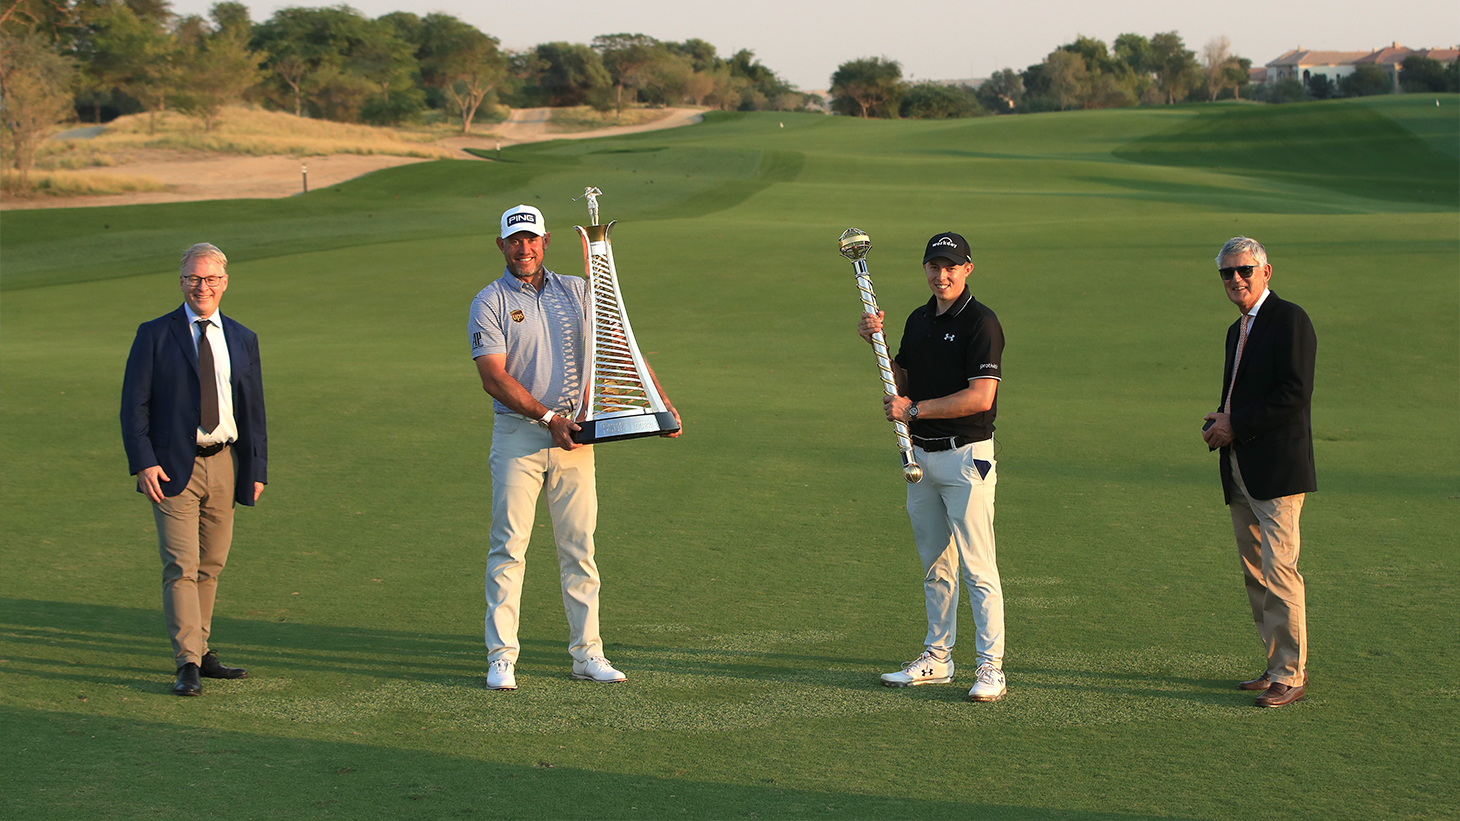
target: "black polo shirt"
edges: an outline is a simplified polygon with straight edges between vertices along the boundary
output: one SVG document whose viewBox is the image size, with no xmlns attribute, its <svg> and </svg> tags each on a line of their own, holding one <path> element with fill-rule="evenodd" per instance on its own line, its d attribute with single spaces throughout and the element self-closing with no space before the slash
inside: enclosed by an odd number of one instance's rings
<svg viewBox="0 0 1460 821">
<path fill-rule="evenodd" d="M 951 395 L 969 387 L 970 380 L 980 378 L 1002 378 L 1001 359 L 1004 346 L 1004 336 L 997 317 L 988 307 L 976 301 L 966 288 L 948 312 L 938 316 L 936 297 L 912 312 L 907 321 L 896 362 L 906 372 L 908 397 L 916 402 Z M 997 407 L 996 401 L 988 411 L 968 416 L 948 419 L 913 420 L 909 431 L 914 437 L 933 438 L 960 436 L 980 441 L 992 438 Z"/>
</svg>

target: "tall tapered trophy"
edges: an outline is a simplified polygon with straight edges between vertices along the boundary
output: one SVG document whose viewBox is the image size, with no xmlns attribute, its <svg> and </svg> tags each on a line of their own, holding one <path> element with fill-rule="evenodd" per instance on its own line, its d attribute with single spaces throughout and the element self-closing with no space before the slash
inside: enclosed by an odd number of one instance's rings
<svg viewBox="0 0 1460 821">
<path fill-rule="evenodd" d="M 609 233 L 616 221 L 600 226 L 597 198 L 603 194 L 598 188 L 589 187 L 583 192 L 590 212 L 589 227 L 574 226 L 583 242 L 586 275 L 591 298 L 586 346 L 587 371 L 584 382 L 584 400 L 577 421 L 581 429 L 572 433 L 573 440 L 585 444 L 605 442 L 671 433 L 681 428 L 674 414 L 666 408 L 635 340 L 619 288 Z"/>
<path fill-rule="evenodd" d="M 859 229 L 850 228 L 840 236 L 839 245 L 840 253 L 852 262 L 862 301 L 864 313 L 877 314 L 879 310 L 865 259 L 872 246 L 868 235 Z M 901 455 L 904 477 L 908 483 L 918 483 L 922 477 L 922 469 L 915 461 L 912 444 L 907 425 L 901 421 L 895 421 L 894 426 Z M 880 331 L 873 334 L 872 342 L 884 389 L 885 395 L 896 396 L 897 391 L 884 334 Z"/>
</svg>

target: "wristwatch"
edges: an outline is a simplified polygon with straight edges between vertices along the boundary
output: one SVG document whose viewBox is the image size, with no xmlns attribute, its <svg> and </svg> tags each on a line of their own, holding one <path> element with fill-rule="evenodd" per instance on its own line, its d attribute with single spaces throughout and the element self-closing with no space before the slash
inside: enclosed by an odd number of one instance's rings
<svg viewBox="0 0 1460 821">
<path fill-rule="evenodd" d="M 552 420 L 556 414 L 553 409 L 548 409 L 541 418 L 535 420 L 535 424 L 537 424 L 544 429 L 548 429 Z"/>
<path fill-rule="evenodd" d="M 908 412 L 909 421 L 916 420 L 919 414 L 918 403 L 912 403 Z"/>
</svg>

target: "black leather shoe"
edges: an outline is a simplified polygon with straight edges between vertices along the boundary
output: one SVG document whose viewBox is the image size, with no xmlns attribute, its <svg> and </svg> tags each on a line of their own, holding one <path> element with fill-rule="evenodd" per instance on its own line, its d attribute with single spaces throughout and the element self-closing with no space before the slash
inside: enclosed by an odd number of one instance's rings
<svg viewBox="0 0 1460 821">
<path fill-rule="evenodd" d="M 200 667 L 196 664 L 190 662 L 177 669 L 177 679 L 173 689 L 174 694 L 180 696 L 197 696 L 201 694 Z"/>
<path fill-rule="evenodd" d="M 210 650 L 202 656 L 200 670 L 202 676 L 217 679 L 240 679 L 249 677 L 246 668 L 226 667 L 219 662 L 214 651 Z"/>
</svg>

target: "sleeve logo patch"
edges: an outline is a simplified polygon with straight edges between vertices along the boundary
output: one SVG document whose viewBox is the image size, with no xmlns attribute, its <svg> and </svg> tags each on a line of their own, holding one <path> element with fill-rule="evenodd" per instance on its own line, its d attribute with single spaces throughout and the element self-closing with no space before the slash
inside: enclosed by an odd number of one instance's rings
<svg viewBox="0 0 1460 821">
<path fill-rule="evenodd" d="M 519 309 L 515 309 L 510 312 L 509 316 L 514 323 L 522 323 L 525 319 L 525 315 L 523 311 Z"/>
<path fill-rule="evenodd" d="M 992 363 L 980 364 L 980 369 L 991 369 L 998 370 L 1000 365 Z"/>
</svg>

